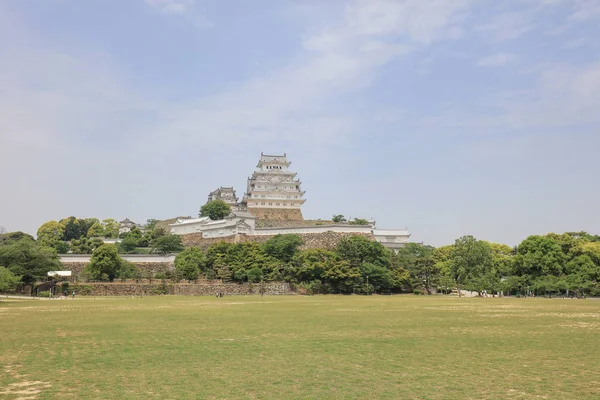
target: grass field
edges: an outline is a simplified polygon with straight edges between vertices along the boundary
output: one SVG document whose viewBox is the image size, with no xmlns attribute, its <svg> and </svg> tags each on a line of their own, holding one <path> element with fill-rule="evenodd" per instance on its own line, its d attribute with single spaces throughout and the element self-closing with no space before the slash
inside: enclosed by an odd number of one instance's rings
<svg viewBox="0 0 600 400">
<path fill-rule="evenodd" d="M 86 299 L 39 301 L 13 301 L 0 303 L 0 399 L 14 399 L 348 399 L 361 398 L 382 399 L 600 399 L 600 300 L 495 299 L 476 299 L 408 296 L 222 297 L 163 297 Z"/>
</svg>

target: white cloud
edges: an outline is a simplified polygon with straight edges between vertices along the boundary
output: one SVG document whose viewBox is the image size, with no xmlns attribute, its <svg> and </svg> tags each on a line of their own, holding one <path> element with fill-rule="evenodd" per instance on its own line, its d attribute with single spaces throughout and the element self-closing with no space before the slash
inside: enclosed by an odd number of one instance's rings
<svg viewBox="0 0 600 400">
<path fill-rule="evenodd" d="M 378 0 L 353 1 L 345 8 L 341 19 L 305 37 L 303 43 L 304 51 L 286 66 L 247 81 L 235 84 L 219 93 L 199 99 L 192 103 L 180 104 L 164 109 L 162 114 L 167 124 L 155 132 L 162 138 L 175 133 L 190 138 L 197 138 L 202 131 L 211 136 L 201 139 L 225 143 L 235 139 L 251 140 L 255 143 L 277 140 L 309 145 L 331 145 L 352 136 L 357 126 L 355 116 L 332 109 L 332 98 L 370 85 L 380 67 L 420 46 L 457 36 L 466 8 L 470 1 L 464 0 L 450 2 L 434 0 L 427 2 L 419 0 L 394 1 Z"/>
<path fill-rule="evenodd" d="M 515 54 L 509 53 L 498 53 L 493 55 L 488 56 L 481 59 L 476 63 L 478 66 L 489 67 L 495 67 L 504 66 L 508 64 L 513 62 L 516 58 Z"/>
<path fill-rule="evenodd" d="M 194 5 L 194 0 L 144 0 L 147 4 L 158 9 L 162 12 L 172 14 L 180 14 L 188 11 L 190 7 Z"/>
</svg>

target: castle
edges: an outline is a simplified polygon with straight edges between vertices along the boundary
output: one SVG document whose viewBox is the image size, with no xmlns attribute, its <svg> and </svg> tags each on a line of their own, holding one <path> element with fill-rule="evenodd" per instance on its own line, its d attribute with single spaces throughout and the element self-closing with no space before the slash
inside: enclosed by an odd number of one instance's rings
<svg viewBox="0 0 600 400">
<path fill-rule="evenodd" d="M 318 220 L 314 221 L 304 221 L 301 208 L 305 201 L 304 196 L 305 192 L 301 188 L 301 181 L 296 178 L 296 173 L 289 170 L 290 162 L 285 155 L 266 155 L 261 152 L 261 157 L 252 174 L 247 181 L 247 188 L 240 203 L 233 186 L 222 186 L 209 194 L 208 201 L 222 200 L 231 206 L 232 212 L 225 219 L 213 221 L 206 217 L 179 219 L 169 225 L 171 233 L 179 235 L 199 234 L 203 239 L 230 238 L 240 235 L 255 236 L 270 236 L 278 234 L 320 234 L 330 232 L 345 234 L 358 234 L 369 235 L 387 247 L 396 250 L 407 244 L 410 235 L 406 229 L 375 229 L 375 221 L 370 221 L 365 225 L 359 225 Z"/>
</svg>

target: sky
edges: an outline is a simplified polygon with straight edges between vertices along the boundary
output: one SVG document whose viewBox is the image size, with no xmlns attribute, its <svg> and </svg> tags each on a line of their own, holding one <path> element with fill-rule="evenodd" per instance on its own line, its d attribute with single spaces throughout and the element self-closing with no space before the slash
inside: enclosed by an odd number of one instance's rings
<svg viewBox="0 0 600 400">
<path fill-rule="evenodd" d="M 306 191 L 303 215 L 308 219 L 329 218 L 334 214 L 375 219 L 379 228 L 408 228 L 414 241 L 436 245 L 450 244 L 462 234 L 514 246 L 531 234 L 571 231 L 600 232 L 600 0 L 252 0 L 2 0 L 0 8 L 0 227 L 34 233 L 42 223 L 68 216 L 144 220 L 197 215 L 209 192 L 220 186 L 234 185 L 240 198 L 261 154 L 286 154 Z"/>
</svg>

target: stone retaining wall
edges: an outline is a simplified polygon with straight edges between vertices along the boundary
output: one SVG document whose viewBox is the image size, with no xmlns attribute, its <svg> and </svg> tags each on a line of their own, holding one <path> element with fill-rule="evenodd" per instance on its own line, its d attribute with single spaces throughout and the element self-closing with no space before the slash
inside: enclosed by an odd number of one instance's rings
<svg viewBox="0 0 600 400">
<path fill-rule="evenodd" d="M 248 212 L 255 216 L 258 220 L 285 221 L 302 221 L 303 217 L 300 209 L 289 209 L 267 208 L 256 208 L 248 207 Z"/>
<path fill-rule="evenodd" d="M 226 296 L 245 295 L 260 295 L 261 291 L 261 284 L 252 284 L 246 283 L 242 284 L 228 283 L 204 284 L 197 284 L 179 283 L 177 284 L 156 282 L 158 283 L 89 283 L 71 284 L 68 291 L 74 291 L 80 295 L 84 294 L 98 296 L 120 296 L 159 295 L 163 294 L 197 296 L 214 296 L 219 292 L 223 292 Z M 265 295 L 289 295 L 294 294 L 288 283 L 271 282 L 262 284 L 262 289 Z"/>
<path fill-rule="evenodd" d="M 201 232 L 192 234 L 182 235 L 182 243 L 187 247 L 199 247 L 205 250 L 213 244 L 221 242 L 232 243 L 244 243 L 248 242 L 255 243 L 263 243 L 267 241 L 275 235 L 239 235 L 222 238 L 202 238 Z M 374 240 L 373 234 L 367 233 L 352 233 L 330 232 L 316 233 L 297 234 L 303 239 L 305 245 L 301 246 L 301 250 L 319 248 L 334 249 L 343 237 L 352 236 L 363 236 Z"/>
<path fill-rule="evenodd" d="M 142 274 L 147 271 L 150 271 L 155 274 L 161 272 L 165 272 L 169 270 L 173 270 L 174 268 L 173 264 L 169 263 L 159 262 L 137 262 L 133 263 L 141 270 Z M 89 263 L 83 262 L 62 262 L 63 270 L 68 271 L 72 271 L 73 275 L 79 275 L 83 270 Z"/>
</svg>

